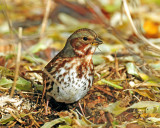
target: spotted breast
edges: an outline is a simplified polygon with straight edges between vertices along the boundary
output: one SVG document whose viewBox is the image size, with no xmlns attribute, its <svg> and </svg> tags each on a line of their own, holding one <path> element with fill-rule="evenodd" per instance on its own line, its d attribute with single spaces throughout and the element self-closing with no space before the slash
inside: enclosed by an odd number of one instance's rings
<svg viewBox="0 0 160 128">
<path fill-rule="evenodd" d="M 91 87 L 93 83 L 94 70 L 92 60 L 92 56 L 97 46 L 103 42 L 98 38 L 96 34 L 93 30 L 85 28 L 76 31 L 69 37 L 64 48 L 45 66 L 44 71 L 45 72 L 43 76 L 44 80 L 44 85 L 46 82 L 46 93 L 47 101 L 49 101 L 50 97 L 53 97 L 57 102 L 72 103 L 73 103 L 84 97 L 87 93 Z"/>
</svg>

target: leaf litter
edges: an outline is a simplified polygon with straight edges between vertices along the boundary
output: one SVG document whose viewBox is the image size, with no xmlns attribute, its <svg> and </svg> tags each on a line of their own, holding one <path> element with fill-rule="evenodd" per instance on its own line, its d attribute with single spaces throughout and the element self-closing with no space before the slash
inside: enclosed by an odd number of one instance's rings
<svg viewBox="0 0 160 128">
<path fill-rule="evenodd" d="M 0 109 L 0 125 L 10 127 L 64 127 L 68 128 L 73 127 L 99 127 L 97 128 L 105 127 L 130 128 L 134 127 L 138 128 L 143 127 L 159 127 L 160 123 L 160 113 L 159 96 L 160 76 L 159 42 L 160 33 L 159 29 L 160 23 L 158 10 L 160 5 L 158 1 L 138 0 L 126 4 L 126 0 L 122 0 L 123 3 L 117 0 L 113 2 L 109 1 L 108 3 L 102 0 L 98 1 L 66 1 L 58 0 L 52 1 L 50 12 L 43 36 L 39 34 L 42 30 L 41 26 L 45 12 L 46 3 L 43 1 L 20 1 L 16 0 L 5 3 L 2 9 L 5 15 L 7 11 L 9 15 L 8 19 L 1 15 L 0 28 Z M 67 105 L 67 110 L 57 112 L 62 106 L 53 102 L 49 107 L 51 113 L 46 116 L 44 112 L 44 102 L 42 102 L 42 92 L 43 86 L 41 74 L 26 72 L 29 70 L 41 70 L 49 60 L 55 56 L 59 50 L 63 48 L 65 41 L 73 31 L 81 27 L 85 27 L 93 29 L 100 35 L 104 43 L 96 52 L 93 57 L 93 61 L 95 66 L 95 76 L 93 86 L 89 92 L 84 98 L 80 100 L 85 116 L 81 115 L 81 111 L 76 103 L 72 105 Z M 17 47 L 17 41 L 21 41 L 22 45 L 22 51 L 18 77 L 16 83 L 16 89 L 12 98 L 10 96 L 11 88 L 14 81 L 16 65 Z M 16 37 L 19 27 L 23 27 L 23 34 L 21 38 Z M 13 21 L 12 30 L 13 35 L 11 36 L 7 21 Z M 130 13 L 132 17 L 128 20 Z"/>
</svg>

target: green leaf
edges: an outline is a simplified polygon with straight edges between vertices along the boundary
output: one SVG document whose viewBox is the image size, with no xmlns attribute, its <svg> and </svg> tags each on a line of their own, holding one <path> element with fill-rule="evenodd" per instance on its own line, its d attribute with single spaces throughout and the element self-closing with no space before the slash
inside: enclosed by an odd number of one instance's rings
<svg viewBox="0 0 160 128">
<path fill-rule="evenodd" d="M 126 64 L 127 72 L 127 73 L 132 75 L 138 78 L 142 78 L 141 79 L 146 81 L 147 80 L 149 79 L 149 76 L 144 73 L 139 69 L 137 69 L 137 67 L 132 63 L 128 63 Z"/>
<path fill-rule="evenodd" d="M 4 22 L 4 23 L 2 22 L 3 24 L 0 25 L 0 33 L 8 33 L 9 31 L 8 23 L 7 22 Z M 1 9 L 1 6 L 0 6 L 0 9 Z M 2 5 L 2 4 L 1 4 Z"/>
<path fill-rule="evenodd" d="M 61 125 L 57 128 L 72 128 L 72 126 L 65 125 L 61 126 Z"/>
<path fill-rule="evenodd" d="M 142 72 L 140 72 L 138 73 L 141 78 L 145 81 L 149 80 L 149 76 Z"/>
<path fill-rule="evenodd" d="M 108 84 L 108 85 L 117 89 L 122 89 L 124 88 L 120 86 L 111 82 L 104 79 L 101 79 L 100 81 L 106 84 Z M 99 81 L 98 82 L 99 84 Z"/>
<path fill-rule="evenodd" d="M 48 63 L 44 60 L 40 58 L 29 56 L 31 55 L 25 55 L 27 56 L 23 56 L 23 60 L 24 59 L 30 62 L 35 63 L 36 62 L 45 64 Z"/>
<path fill-rule="evenodd" d="M 35 84 L 34 85 L 35 89 L 40 91 L 43 92 L 43 85 Z"/>
<path fill-rule="evenodd" d="M 139 76 L 136 66 L 132 63 L 127 63 L 127 65 L 126 63 L 127 73 L 135 76 L 139 77 Z"/>
<path fill-rule="evenodd" d="M 5 124 L 16 119 L 13 117 L 12 117 L 9 113 L 8 115 L 3 117 L 3 118 L 0 119 L 0 124 Z M 28 115 L 29 114 L 21 113 L 18 115 L 20 119 L 20 117 L 24 117 Z"/>
<path fill-rule="evenodd" d="M 112 13 L 110 12 L 114 12 L 120 9 L 121 3 L 121 1 L 119 0 L 113 0 L 115 1 L 108 3 L 110 2 L 106 3 L 105 2 L 105 6 L 103 3 L 104 8 L 106 11 Z"/>
<path fill-rule="evenodd" d="M 67 116 L 67 117 L 60 118 L 53 120 L 49 122 L 47 122 L 40 128 L 50 128 L 57 124 L 61 123 L 65 123 L 64 122 L 68 125 L 71 125 L 72 120 Z"/>
<path fill-rule="evenodd" d="M 125 107 L 121 107 L 121 103 L 122 104 L 124 103 L 122 101 L 118 101 L 116 102 L 111 104 L 107 107 L 104 109 L 104 110 L 109 112 L 115 115 L 116 116 L 127 110 L 127 108 Z"/>
<path fill-rule="evenodd" d="M 16 88 L 24 91 L 28 91 L 32 89 L 31 82 L 24 79 L 25 78 L 19 77 L 17 81 L 16 82 Z"/>
<path fill-rule="evenodd" d="M 31 82 L 24 79 L 25 78 L 19 77 L 17 81 L 16 82 L 16 88 L 20 90 L 27 91 L 28 91 L 32 89 L 31 86 Z M 5 78 L 7 77 L 2 77 L 2 79 L 0 79 L 0 86 L 3 87 L 8 88 L 12 87 L 13 81 L 12 80 Z"/>
<path fill-rule="evenodd" d="M 160 104 L 159 102 L 149 101 L 141 101 L 137 103 L 135 103 L 129 107 L 125 107 L 121 107 L 121 105 L 123 106 L 123 99 L 122 101 L 118 101 L 109 105 L 108 107 L 104 108 L 104 110 L 109 112 L 115 115 L 116 116 L 127 110 L 132 108 L 133 110 L 133 108 L 136 109 L 144 109 L 146 113 L 147 112 L 148 113 L 159 112 Z"/>
<path fill-rule="evenodd" d="M 93 61 L 93 64 L 96 65 L 100 64 L 106 61 L 104 59 L 102 56 L 98 55 L 93 55 L 93 59 L 92 57 Z"/>
<path fill-rule="evenodd" d="M 43 40 L 40 40 L 42 41 L 38 43 L 29 48 L 27 52 L 32 53 L 36 53 L 47 48 L 52 42 L 52 39 L 47 38 L 43 38 Z"/>
<path fill-rule="evenodd" d="M 154 93 L 153 94 L 150 90 L 144 89 L 136 89 L 132 90 L 134 91 L 145 97 L 147 97 L 152 100 L 156 100 Z"/>
<path fill-rule="evenodd" d="M 14 71 L 13 71 L 2 66 L 0 66 L 0 72 L 1 76 L 5 76 L 14 78 Z"/>
<path fill-rule="evenodd" d="M 160 63 L 152 64 L 154 63 L 150 64 L 149 65 L 156 70 L 160 70 Z"/>
<path fill-rule="evenodd" d="M 160 5 L 160 1 L 158 0 L 145 0 L 142 2 L 146 2 L 147 4 L 151 4 L 155 3 L 156 5 Z"/>
<path fill-rule="evenodd" d="M 2 77 L 2 79 L 0 79 L 0 86 L 3 87 L 8 88 L 12 86 L 13 82 L 13 81 L 6 78 L 7 77 Z"/>
<path fill-rule="evenodd" d="M 160 122 L 160 118 L 153 117 L 149 117 L 145 120 L 149 123 L 153 123 Z"/>
<path fill-rule="evenodd" d="M 14 120 L 14 119 L 9 113 L 8 115 L 0 119 L 0 124 L 5 124 L 9 122 Z"/>
<path fill-rule="evenodd" d="M 130 108 L 143 108 L 152 107 L 150 106 L 155 107 L 159 107 L 160 105 L 160 103 L 159 102 L 151 101 L 141 101 L 137 103 L 136 103 L 129 107 Z"/>
</svg>

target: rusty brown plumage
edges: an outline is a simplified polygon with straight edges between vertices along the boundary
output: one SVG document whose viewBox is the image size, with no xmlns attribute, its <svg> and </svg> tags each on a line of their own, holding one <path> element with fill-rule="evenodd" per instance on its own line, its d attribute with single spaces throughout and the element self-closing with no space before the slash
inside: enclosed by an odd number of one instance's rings
<svg viewBox="0 0 160 128">
<path fill-rule="evenodd" d="M 68 39 L 65 46 L 45 67 L 44 70 L 45 71 L 49 72 L 43 74 L 44 81 L 44 85 L 46 82 L 46 89 L 45 93 L 47 98 L 47 102 L 49 101 L 50 97 L 53 97 L 57 102 L 72 103 L 73 103 L 84 97 L 87 93 L 92 85 L 93 81 L 93 76 L 94 72 L 92 58 L 93 53 L 94 53 L 97 46 L 103 42 L 98 38 L 96 34 L 93 30 L 85 28 L 83 28 L 74 32 Z"/>
</svg>

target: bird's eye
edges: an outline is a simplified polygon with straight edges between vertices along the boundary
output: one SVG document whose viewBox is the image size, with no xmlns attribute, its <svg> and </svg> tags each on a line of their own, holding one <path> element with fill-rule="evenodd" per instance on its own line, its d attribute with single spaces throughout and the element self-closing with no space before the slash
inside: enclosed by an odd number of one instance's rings
<svg viewBox="0 0 160 128">
<path fill-rule="evenodd" d="M 89 39 L 87 37 L 83 37 L 83 40 L 86 41 Z"/>
</svg>

